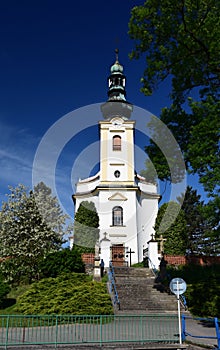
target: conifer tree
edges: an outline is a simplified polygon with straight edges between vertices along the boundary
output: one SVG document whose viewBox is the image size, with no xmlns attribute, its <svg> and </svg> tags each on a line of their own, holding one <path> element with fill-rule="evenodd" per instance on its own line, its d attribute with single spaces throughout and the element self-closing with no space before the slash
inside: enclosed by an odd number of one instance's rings
<svg viewBox="0 0 220 350">
<path fill-rule="evenodd" d="M 90 249 L 94 250 L 95 244 L 96 242 L 99 238 L 99 218 L 97 213 L 96 208 L 93 202 L 84 201 L 80 203 L 80 204 L 75 216 L 74 227 L 74 244 L 81 247 L 85 251 L 92 250 Z"/>
<path fill-rule="evenodd" d="M 187 237 L 185 227 L 186 229 L 186 222 L 185 218 L 184 213 L 181 209 L 178 203 L 174 202 L 169 202 L 169 210 L 166 216 L 164 214 L 168 206 L 168 203 L 164 203 L 159 209 L 155 224 L 155 238 L 159 240 L 162 233 L 164 241 L 164 253 L 170 255 L 185 255 L 187 247 Z M 176 219 L 173 223 L 173 217 L 176 217 Z M 177 210 L 179 213 L 177 217 L 176 216 Z M 166 219 L 164 222 L 164 216 Z"/>
<path fill-rule="evenodd" d="M 218 233 L 215 228 L 213 228 L 209 220 L 205 215 L 206 207 L 203 201 L 201 201 L 201 196 L 197 194 L 197 191 L 192 189 L 192 187 L 188 186 L 183 201 L 183 195 L 177 198 L 180 203 L 183 203 L 181 208 L 184 212 L 186 223 L 186 232 L 188 239 L 187 253 L 192 254 L 200 255 L 201 254 L 209 255 L 218 254 L 220 246 L 219 238 Z"/>
</svg>

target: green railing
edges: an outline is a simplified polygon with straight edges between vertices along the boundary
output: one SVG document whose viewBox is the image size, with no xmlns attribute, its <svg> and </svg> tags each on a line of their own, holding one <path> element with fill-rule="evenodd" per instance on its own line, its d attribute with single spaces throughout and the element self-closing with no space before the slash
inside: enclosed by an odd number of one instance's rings
<svg viewBox="0 0 220 350">
<path fill-rule="evenodd" d="M 100 346 L 105 343 L 138 343 L 142 344 L 147 342 L 178 343 L 178 320 L 176 315 L 99 315 L 87 316 L 68 315 L 30 316 L 8 315 L 0 315 L 0 347 L 4 346 L 5 350 L 9 346 L 27 345 L 31 345 L 50 344 L 56 345 L 61 344 L 99 344 Z"/>
</svg>

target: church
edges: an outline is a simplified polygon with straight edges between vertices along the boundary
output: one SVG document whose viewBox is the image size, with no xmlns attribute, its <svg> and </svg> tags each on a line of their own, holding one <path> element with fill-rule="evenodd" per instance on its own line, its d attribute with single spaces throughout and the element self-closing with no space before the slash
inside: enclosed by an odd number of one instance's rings
<svg viewBox="0 0 220 350">
<path fill-rule="evenodd" d="M 129 265 L 143 261 L 144 252 L 147 252 L 154 233 L 154 226 L 156 217 L 158 210 L 158 202 L 160 197 L 157 191 L 157 185 L 153 183 L 149 183 L 145 178 L 137 174 L 135 170 L 134 138 L 135 122 L 132 118 L 133 105 L 126 100 L 126 78 L 123 72 L 123 66 L 119 63 L 118 54 L 118 50 L 115 50 L 116 54 L 116 58 L 115 62 L 110 69 L 110 74 L 108 78 L 108 100 L 101 105 L 101 109 L 103 120 L 99 120 L 100 140 L 100 171 L 94 176 L 78 181 L 76 185 L 76 191 L 73 197 L 76 213 L 82 201 L 94 202 L 99 218 L 99 233 L 100 259 L 103 259 L 106 267 L 110 266 L 108 261 L 112 261 L 116 265 Z M 157 261 L 158 258 L 156 249 L 154 255 L 150 257 Z"/>
</svg>

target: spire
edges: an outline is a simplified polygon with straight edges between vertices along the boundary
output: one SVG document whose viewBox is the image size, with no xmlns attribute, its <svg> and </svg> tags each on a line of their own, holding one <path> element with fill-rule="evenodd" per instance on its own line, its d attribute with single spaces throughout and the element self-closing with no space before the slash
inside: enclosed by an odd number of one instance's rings
<svg viewBox="0 0 220 350">
<path fill-rule="evenodd" d="M 117 47 L 115 50 L 116 58 L 116 62 L 118 62 L 118 57 L 119 49 Z"/>
<path fill-rule="evenodd" d="M 108 97 L 109 97 L 108 101 L 116 101 L 114 100 L 121 101 L 126 101 L 126 96 L 125 85 L 126 79 L 123 73 L 123 67 L 119 62 L 118 55 L 120 50 L 116 49 L 115 50 L 116 58 L 115 63 L 111 66 L 110 70 L 111 74 L 108 78 L 108 87 L 109 85 L 108 93 Z"/>
<path fill-rule="evenodd" d="M 125 88 L 126 78 L 123 72 L 123 66 L 119 62 L 118 53 L 119 55 L 119 50 L 115 48 L 115 52 L 116 58 L 115 63 L 111 66 L 110 71 L 110 75 L 108 78 L 108 101 L 101 105 L 101 109 L 104 119 L 110 120 L 112 117 L 119 116 L 125 120 L 129 119 L 133 110 L 133 105 L 126 101 L 126 93 Z"/>
</svg>

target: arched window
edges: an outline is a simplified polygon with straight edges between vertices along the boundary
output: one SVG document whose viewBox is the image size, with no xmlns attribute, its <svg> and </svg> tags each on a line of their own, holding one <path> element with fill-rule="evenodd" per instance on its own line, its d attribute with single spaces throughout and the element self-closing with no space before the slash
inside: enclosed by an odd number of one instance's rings
<svg viewBox="0 0 220 350">
<path fill-rule="evenodd" d="M 117 135 L 116 134 L 113 138 L 113 151 L 121 151 L 121 137 Z"/>
<path fill-rule="evenodd" d="M 115 226 L 122 226 L 123 224 L 123 211 L 122 207 L 117 206 L 113 208 L 112 213 L 112 222 L 113 220 L 112 225 Z"/>
</svg>

